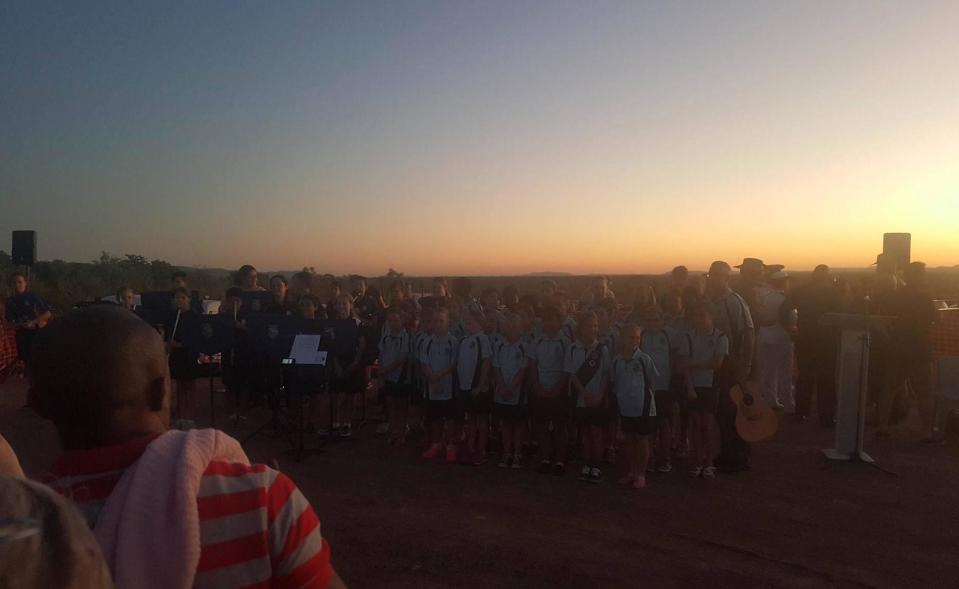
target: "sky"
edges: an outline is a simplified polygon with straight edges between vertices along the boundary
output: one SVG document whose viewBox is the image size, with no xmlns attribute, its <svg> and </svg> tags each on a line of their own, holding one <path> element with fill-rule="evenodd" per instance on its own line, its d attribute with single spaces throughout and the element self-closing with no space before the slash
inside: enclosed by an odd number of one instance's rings
<svg viewBox="0 0 959 589">
<path fill-rule="evenodd" d="M 312 265 L 320 272 L 382 274 L 390 267 L 411 274 L 517 274 L 536 271 L 631 273 L 663 272 L 680 263 L 703 269 L 714 259 L 757 257 L 798 270 L 824 263 L 840 267 L 866 267 L 880 250 L 883 232 L 912 232 L 913 257 L 934 265 L 959 265 L 959 2 L 814 1 L 778 2 L 442 1 L 285 2 L 281 1 L 103 2 L 6 1 L 0 7 L 0 249 L 8 249 L 11 229 L 37 229 L 40 259 L 93 260 L 103 249 L 116 255 L 135 253 L 184 265 L 294 269 Z"/>
</svg>

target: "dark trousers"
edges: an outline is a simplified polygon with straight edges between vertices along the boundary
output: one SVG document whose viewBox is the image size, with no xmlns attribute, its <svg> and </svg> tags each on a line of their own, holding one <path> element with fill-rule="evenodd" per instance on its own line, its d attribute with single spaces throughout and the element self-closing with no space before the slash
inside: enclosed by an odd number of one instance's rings
<svg viewBox="0 0 959 589">
<path fill-rule="evenodd" d="M 796 345 L 798 360 L 798 374 L 796 390 L 796 415 L 808 417 L 811 412 L 812 397 L 815 393 L 818 418 L 822 425 L 831 425 L 835 416 L 836 404 L 836 394 L 837 342 L 831 337 L 825 335 L 811 338 L 799 338 Z"/>
<path fill-rule="evenodd" d="M 728 357 L 722 368 L 718 371 L 719 399 L 716 417 L 720 436 L 720 454 L 716 461 L 717 466 L 724 471 L 734 471 L 742 470 L 748 467 L 751 454 L 751 446 L 740 437 L 736 428 L 736 421 L 737 409 L 729 394 L 732 387 L 745 379 L 744 369 L 741 362 Z"/>
</svg>

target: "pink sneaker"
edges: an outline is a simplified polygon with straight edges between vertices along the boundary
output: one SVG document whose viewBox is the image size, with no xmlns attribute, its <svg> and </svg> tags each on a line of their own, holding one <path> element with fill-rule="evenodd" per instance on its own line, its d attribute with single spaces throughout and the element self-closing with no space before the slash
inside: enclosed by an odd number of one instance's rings
<svg viewBox="0 0 959 589">
<path fill-rule="evenodd" d="M 446 459 L 447 463 L 454 464 L 457 462 L 457 450 L 455 445 L 448 445 L 446 448 Z"/>
<path fill-rule="evenodd" d="M 442 444 L 432 444 L 422 455 L 423 458 L 428 460 L 436 458 L 440 453 L 442 449 Z"/>
</svg>

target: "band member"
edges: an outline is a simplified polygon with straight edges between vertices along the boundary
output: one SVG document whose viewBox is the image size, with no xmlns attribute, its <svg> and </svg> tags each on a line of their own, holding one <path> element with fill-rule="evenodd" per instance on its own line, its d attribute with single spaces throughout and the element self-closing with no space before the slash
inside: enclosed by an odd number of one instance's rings
<svg viewBox="0 0 959 589">
<path fill-rule="evenodd" d="M 117 305 L 130 311 L 135 311 L 135 295 L 133 289 L 127 286 L 124 286 L 117 290 L 116 297 Z"/>
<path fill-rule="evenodd" d="M 6 319 L 13 323 L 16 329 L 17 350 L 21 360 L 28 361 L 33 340 L 38 330 L 43 328 L 51 318 L 52 314 L 46 301 L 38 295 L 29 291 L 29 281 L 26 275 L 20 272 L 16 272 L 11 275 L 10 283 L 14 293 L 6 303 Z"/>
<path fill-rule="evenodd" d="M 247 292 L 264 291 L 267 290 L 258 284 L 258 274 L 256 268 L 251 265 L 244 265 L 236 272 L 236 286 L 238 286 Z"/>
<path fill-rule="evenodd" d="M 716 261 L 711 264 L 706 286 L 706 299 L 713 308 L 714 325 L 728 337 L 729 351 L 718 373 L 719 401 L 717 416 L 721 440 L 721 450 L 717 465 L 722 471 L 735 472 L 749 467 L 750 446 L 741 439 L 735 427 L 736 408 L 728 394 L 733 386 L 746 380 L 751 372 L 755 335 L 753 319 L 747 302 L 729 287 L 731 268 L 725 261 Z"/>
</svg>

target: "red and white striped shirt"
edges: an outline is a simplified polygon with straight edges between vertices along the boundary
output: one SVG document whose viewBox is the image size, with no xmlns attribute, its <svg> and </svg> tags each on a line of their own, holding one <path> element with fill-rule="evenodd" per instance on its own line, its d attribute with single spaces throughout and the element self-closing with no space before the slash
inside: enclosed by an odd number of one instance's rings
<svg viewBox="0 0 959 589">
<path fill-rule="evenodd" d="M 321 537 L 319 520 L 309 503 L 291 480 L 281 473 L 262 464 L 246 465 L 214 461 L 202 475 L 197 499 L 200 527 L 201 551 L 194 584 L 197 589 L 226 587 L 261 588 L 326 587 L 332 576 L 329 545 Z M 136 462 L 156 436 L 150 436 L 122 444 L 88 450 L 66 451 L 52 469 L 47 484 L 74 501 L 92 528 L 109 495 L 127 468 Z"/>
</svg>

